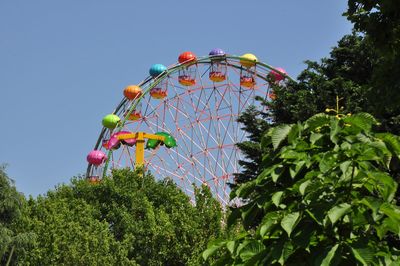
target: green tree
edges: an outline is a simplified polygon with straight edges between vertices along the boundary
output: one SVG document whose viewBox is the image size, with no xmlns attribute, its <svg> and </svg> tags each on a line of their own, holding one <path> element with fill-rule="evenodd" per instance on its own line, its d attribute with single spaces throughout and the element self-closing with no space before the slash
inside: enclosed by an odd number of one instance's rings
<svg viewBox="0 0 400 266">
<path fill-rule="evenodd" d="M 369 0 L 348 0 L 348 9 L 345 14 L 350 21 L 354 23 L 354 27 L 357 31 L 365 33 L 377 49 L 381 52 L 389 56 L 395 56 L 399 54 L 400 48 L 400 10 L 398 1 L 394 0 L 377 0 L 373 1 Z"/>
<path fill-rule="evenodd" d="M 350 21 L 354 23 L 354 29 L 364 34 L 366 41 L 370 43 L 375 52 L 379 55 L 379 61 L 374 66 L 374 70 L 371 79 L 371 83 L 380 95 L 379 97 L 375 98 L 375 102 L 377 102 L 381 105 L 383 110 L 396 110 L 398 115 L 398 103 L 400 100 L 400 96 L 398 92 L 400 88 L 400 77 L 395 73 L 399 73 L 400 69 L 400 10 L 398 1 L 394 0 L 379 0 L 375 1 L 367 0 L 349 0 L 348 5 L 348 9 L 345 14 Z"/>
<path fill-rule="evenodd" d="M 239 160 L 239 164 L 243 170 L 239 173 L 235 173 L 235 177 L 234 182 L 230 185 L 231 189 L 242 183 L 253 179 L 259 175 L 261 170 L 262 155 L 259 141 L 266 130 L 270 127 L 270 123 L 267 122 L 269 114 L 258 109 L 254 106 L 251 106 L 241 114 L 238 119 L 238 122 L 242 124 L 242 129 L 248 133 L 248 139 L 245 141 L 237 144 L 237 146 L 241 151 L 244 157 L 244 160 Z"/>
<path fill-rule="evenodd" d="M 348 11 L 344 14 L 354 25 L 353 34 L 345 35 L 331 51 L 329 56 L 318 62 L 306 61 L 306 69 L 299 74 L 297 82 L 289 81 L 283 86 L 272 85 L 277 99 L 267 104 L 273 124 L 292 123 L 299 121 L 304 121 L 313 115 L 324 111 L 328 107 L 333 108 L 336 103 L 336 95 L 342 97 L 341 104 L 344 108 L 344 112 L 357 112 L 364 111 L 372 114 L 382 123 L 376 128 L 383 132 L 389 132 L 400 135 L 400 91 L 400 77 L 396 73 L 400 73 L 400 11 L 397 0 L 348 0 Z M 258 152 L 260 139 L 256 137 L 239 145 L 246 158 L 241 164 L 244 170 L 237 175 L 237 184 L 254 178 L 253 173 L 259 173 L 260 156 Z M 268 127 L 266 120 L 262 126 L 256 121 L 260 118 L 253 111 L 249 111 L 241 121 L 250 135 L 260 136 L 259 130 Z M 253 119 L 249 114 L 253 113 Z M 252 125 L 258 125 L 257 129 Z"/>
<path fill-rule="evenodd" d="M 24 233 L 23 225 L 25 200 L 22 194 L 18 193 L 11 180 L 5 172 L 5 165 L 0 166 L 0 264 L 5 265 L 11 265 L 15 262 L 17 255 L 24 253 L 34 239 L 34 235 L 29 233 Z"/>
<path fill-rule="evenodd" d="M 233 210 L 230 221 L 230 225 L 234 224 L 234 218 L 240 218 L 247 232 L 237 236 L 233 239 L 211 242 L 208 249 L 202 255 L 207 258 L 219 250 L 226 251 L 220 258 L 219 265 L 233 264 L 238 265 L 358 265 L 396 265 L 400 262 L 397 251 L 387 244 L 386 239 L 388 235 L 400 235 L 400 208 L 396 206 L 394 197 L 398 185 L 391 173 L 400 158 L 400 140 L 398 136 L 387 133 L 376 133 L 371 129 L 377 123 L 372 116 L 366 113 L 360 113 L 350 116 L 318 114 L 310 118 L 305 123 L 283 124 L 272 128 L 263 138 L 262 147 L 268 153 L 264 153 L 263 172 L 255 179 L 239 186 L 233 190 L 231 196 L 242 198 L 245 205 Z"/>
<path fill-rule="evenodd" d="M 158 182 L 149 174 L 143 175 L 127 170 L 113 171 L 112 178 L 106 178 L 97 184 L 92 184 L 80 178 L 72 180 L 72 185 L 63 185 L 50 192 L 44 197 L 29 201 L 30 217 L 30 230 L 38 235 L 35 247 L 19 262 L 23 265 L 177 265 L 198 265 L 202 263 L 201 253 L 206 247 L 208 241 L 221 236 L 221 208 L 207 188 L 198 189 L 196 195 L 197 205 L 190 204 L 191 199 L 185 194 L 169 178 Z"/>
<path fill-rule="evenodd" d="M 323 111 L 328 107 L 335 107 L 337 94 L 342 98 L 341 104 L 344 108 L 343 112 L 356 112 L 363 111 L 371 113 L 381 121 L 378 130 L 391 132 L 395 134 L 400 134 L 400 108 L 397 103 L 396 97 L 387 99 L 391 96 L 387 92 L 388 88 L 396 83 L 391 80 L 396 79 L 400 80 L 393 72 L 387 72 L 385 76 L 390 75 L 391 77 L 380 80 L 378 70 L 384 58 L 378 54 L 367 38 L 354 32 L 353 34 L 344 36 L 332 50 L 329 57 L 322 59 L 320 63 L 307 61 L 307 69 L 300 74 L 297 82 L 290 82 L 285 86 L 275 86 L 274 88 L 277 98 L 269 104 L 273 119 L 277 123 L 292 123 L 296 121 L 303 121 L 315 114 Z"/>
<path fill-rule="evenodd" d="M 400 77 L 390 70 L 383 76 L 379 75 L 377 71 L 384 59 L 376 50 L 366 37 L 355 33 L 344 36 L 332 50 L 329 57 L 323 59 L 319 62 L 306 61 L 307 67 L 299 76 L 296 82 L 290 81 L 282 85 L 271 85 L 277 97 L 273 101 L 261 103 L 268 112 L 262 112 L 251 108 L 238 119 L 243 124 L 243 128 L 252 138 L 238 145 L 245 155 L 245 160 L 239 162 L 244 170 L 237 175 L 236 185 L 253 179 L 260 171 L 260 143 L 262 132 L 272 125 L 278 125 L 284 123 L 295 123 L 299 121 L 304 121 L 313 115 L 322 112 L 327 108 L 332 108 L 336 106 L 336 98 L 338 94 L 341 98 L 340 104 L 344 107 L 342 111 L 347 113 L 365 111 L 374 115 L 381 123 L 375 126 L 378 131 L 400 134 L 400 106 L 395 97 L 388 94 L 387 90 L 397 93 L 398 89 L 391 90 L 390 86 L 400 81 Z M 379 81 L 376 77 L 383 77 L 390 74 L 390 78 Z M 400 63 L 400 58 L 396 61 Z"/>
<path fill-rule="evenodd" d="M 36 233 L 38 236 L 33 248 L 26 253 L 24 257 L 20 257 L 19 263 L 22 265 L 137 265 L 134 260 L 126 259 L 126 249 L 117 242 L 112 234 L 109 230 L 109 224 L 105 221 L 100 219 L 100 212 L 93 206 L 81 199 L 77 198 L 67 198 L 59 197 L 53 193 L 49 193 L 47 197 L 43 197 L 39 196 L 36 200 L 31 199 L 29 202 L 30 212 L 30 225 L 29 229 Z M 61 190 L 66 188 L 59 187 Z"/>
</svg>

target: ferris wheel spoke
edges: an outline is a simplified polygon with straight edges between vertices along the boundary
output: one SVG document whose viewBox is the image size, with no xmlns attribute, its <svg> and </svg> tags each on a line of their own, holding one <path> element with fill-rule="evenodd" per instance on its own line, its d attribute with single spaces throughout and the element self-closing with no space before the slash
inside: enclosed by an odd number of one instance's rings
<svg viewBox="0 0 400 266">
<path fill-rule="evenodd" d="M 186 147 L 186 152 L 185 152 L 190 159 L 190 164 L 195 171 L 201 176 L 201 174 L 199 170 L 195 165 L 193 161 L 193 144 L 197 145 L 197 143 L 192 141 L 192 137 L 187 136 L 187 134 L 181 130 L 180 131 L 179 125 L 176 125 L 178 132 L 181 135 L 181 139 L 184 143 L 184 147 Z M 186 142 L 185 136 L 188 138 L 191 145 L 187 145 L 189 144 Z M 174 118 L 173 114 L 170 112 L 169 112 L 172 117 Z M 200 148 L 202 147 L 198 146 L 199 149 L 202 149 Z M 175 117 L 175 121 L 177 121 L 177 120 Z M 179 102 L 178 100 L 177 105 Z"/>
<path fill-rule="evenodd" d="M 196 176 L 188 170 L 187 169 L 187 173 L 185 170 L 185 173 L 191 176 L 200 183 L 203 181 L 198 177 Z M 183 164 L 181 168 L 184 169 L 185 169 L 184 166 L 185 165 L 191 166 L 193 164 L 193 160 L 189 161 L 187 161 L 187 164 Z M 182 156 L 178 154 L 177 155 L 176 151 L 172 150 L 169 155 L 173 158 L 171 154 L 174 153 L 176 154 L 174 155 Z"/>
</svg>

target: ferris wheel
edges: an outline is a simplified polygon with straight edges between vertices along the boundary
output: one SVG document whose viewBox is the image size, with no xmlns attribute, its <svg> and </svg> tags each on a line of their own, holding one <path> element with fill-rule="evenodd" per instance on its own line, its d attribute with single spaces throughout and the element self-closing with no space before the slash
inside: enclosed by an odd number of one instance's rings
<svg viewBox="0 0 400 266">
<path fill-rule="evenodd" d="M 110 174 L 112 169 L 129 167 L 133 169 L 139 166 L 151 171 L 158 178 L 170 178 L 190 196 L 195 192 L 193 186 L 207 185 L 219 201 L 224 205 L 229 204 L 229 183 L 234 182 L 234 174 L 242 171 L 238 163 L 242 155 L 236 144 L 246 140 L 246 134 L 237 121 L 240 114 L 252 105 L 257 106 L 256 95 L 268 101 L 275 99 L 271 87 L 272 83 L 282 83 L 289 78 L 283 69 L 273 67 L 261 62 L 252 53 L 239 56 L 228 55 L 222 49 L 213 49 L 208 56 L 198 58 L 193 52 L 185 52 L 179 55 L 178 63 L 167 67 L 161 64 L 156 64 L 150 67 L 149 76 L 137 85 L 129 85 L 123 91 L 124 97 L 113 112 L 105 116 L 102 121 L 103 127 L 94 148 L 87 157 L 88 162 L 87 175 L 88 180 L 93 183 L 100 182 L 102 178 Z"/>
</svg>

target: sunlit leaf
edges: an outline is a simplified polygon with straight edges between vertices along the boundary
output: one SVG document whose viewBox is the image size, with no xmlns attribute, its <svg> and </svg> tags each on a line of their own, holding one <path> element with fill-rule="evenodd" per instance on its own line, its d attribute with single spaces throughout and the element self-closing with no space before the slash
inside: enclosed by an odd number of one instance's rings
<svg viewBox="0 0 400 266">
<path fill-rule="evenodd" d="M 336 254 L 336 252 L 339 246 L 337 243 L 336 245 L 334 245 L 326 255 L 324 259 L 322 260 L 321 265 L 322 266 L 329 266 L 334 258 Z"/>
<path fill-rule="evenodd" d="M 310 180 L 308 180 L 304 182 L 299 186 L 299 191 L 301 195 L 304 195 L 306 190 L 306 189 L 311 182 L 313 181 Z"/>
<path fill-rule="evenodd" d="M 317 128 L 329 125 L 329 123 L 331 118 L 332 117 L 324 113 L 320 113 L 311 117 L 305 122 L 306 128 L 307 128 L 311 131 L 313 131 Z"/>
<path fill-rule="evenodd" d="M 217 240 L 209 244 L 208 248 L 202 253 L 202 256 L 204 260 L 207 260 L 208 258 L 209 257 L 216 253 L 216 251 L 226 244 L 226 241 L 221 240 Z"/>
<path fill-rule="evenodd" d="M 245 246 L 240 249 L 240 253 L 239 256 L 245 261 L 250 259 L 254 256 L 261 252 L 265 249 L 265 247 L 261 242 L 257 241 L 252 241 L 248 243 Z"/>
<path fill-rule="evenodd" d="M 343 203 L 334 207 L 328 211 L 328 216 L 332 224 L 334 224 L 347 213 L 350 211 L 351 207 L 351 205 L 347 203 Z"/>
<path fill-rule="evenodd" d="M 283 191 L 279 191 L 275 193 L 271 196 L 273 197 L 271 198 L 275 206 L 279 207 L 281 199 L 282 196 L 284 192 Z"/>
<path fill-rule="evenodd" d="M 284 216 L 282 220 L 281 221 L 281 225 L 284 230 L 285 230 L 289 237 L 291 233 L 295 227 L 298 221 L 300 216 L 300 212 L 293 212 L 295 213 L 290 213 Z"/>
<path fill-rule="evenodd" d="M 288 135 L 291 129 L 294 125 L 293 124 L 289 125 L 288 124 L 284 124 L 273 128 L 271 131 L 271 137 L 273 146 L 275 150 L 278 148 L 281 143 Z"/>
</svg>

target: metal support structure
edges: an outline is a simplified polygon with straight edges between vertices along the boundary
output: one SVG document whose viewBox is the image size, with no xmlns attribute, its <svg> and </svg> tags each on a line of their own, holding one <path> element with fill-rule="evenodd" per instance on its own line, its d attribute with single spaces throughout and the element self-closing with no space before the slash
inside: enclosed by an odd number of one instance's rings
<svg viewBox="0 0 400 266">
<path fill-rule="evenodd" d="M 145 139 L 150 139 L 162 141 L 165 141 L 165 137 L 153 134 L 151 134 L 143 132 L 132 132 L 134 133 L 126 134 L 122 134 L 117 137 L 119 140 L 132 139 L 136 139 L 136 155 L 135 168 L 139 167 L 144 165 L 144 155 L 145 143 Z"/>
</svg>

